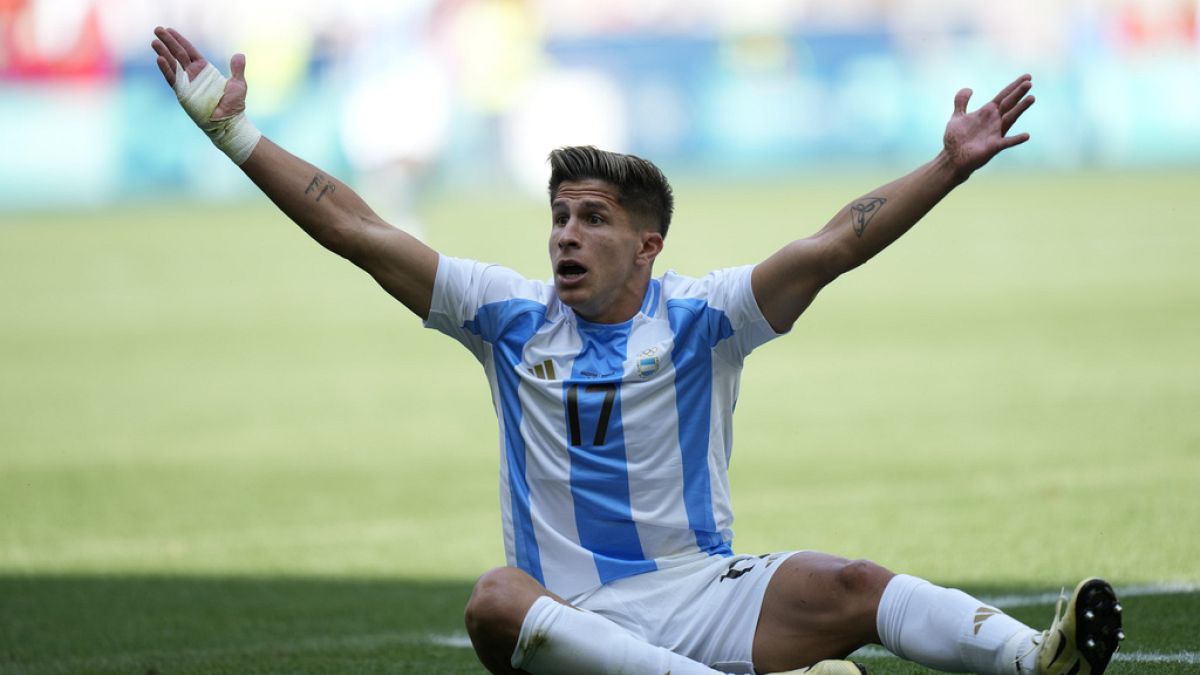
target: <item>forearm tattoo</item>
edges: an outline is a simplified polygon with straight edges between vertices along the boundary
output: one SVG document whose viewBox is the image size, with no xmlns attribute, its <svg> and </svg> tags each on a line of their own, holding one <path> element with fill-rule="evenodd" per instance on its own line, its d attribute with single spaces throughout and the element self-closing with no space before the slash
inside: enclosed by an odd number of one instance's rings
<svg viewBox="0 0 1200 675">
<path fill-rule="evenodd" d="M 868 224 L 879 211 L 886 202 L 887 198 L 877 197 L 870 197 L 854 203 L 851 207 L 851 215 L 853 227 L 856 235 L 861 239 Z"/>
<path fill-rule="evenodd" d="M 336 191 L 336 184 L 332 181 L 320 174 L 316 173 L 303 193 L 307 195 L 317 191 L 316 202 L 320 202 L 325 195 Z"/>
</svg>

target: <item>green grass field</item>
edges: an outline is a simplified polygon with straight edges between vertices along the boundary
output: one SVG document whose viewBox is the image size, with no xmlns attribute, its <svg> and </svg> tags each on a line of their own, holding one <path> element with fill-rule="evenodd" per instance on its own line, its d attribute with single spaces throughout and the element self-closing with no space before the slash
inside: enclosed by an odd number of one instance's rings
<svg viewBox="0 0 1200 675">
<path fill-rule="evenodd" d="M 0 673 L 481 673 L 463 640 L 461 611 L 476 575 L 501 563 L 495 424 L 482 372 L 464 349 L 420 325 L 362 273 L 313 244 L 261 199 L 238 207 L 177 203 L 66 213 L 0 215 Z M 1125 599 L 1128 639 L 1112 673 L 1182 673 L 1200 670 L 1200 271 L 1200 221 L 1184 198 L 1200 183 L 1197 173 L 1021 175 L 984 171 L 891 250 L 828 288 L 790 336 L 764 347 L 748 361 L 739 406 L 733 473 L 739 551 L 811 548 L 862 558 L 991 597 L 1053 593 L 1095 573 L 1123 588 L 1150 587 Z M 659 266 L 689 274 L 759 260 L 790 239 L 813 232 L 840 206 L 888 177 L 843 176 L 736 186 L 680 182 L 676 220 Z M 546 206 L 539 200 L 493 194 L 433 196 L 421 205 L 431 244 L 451 254 L 501 261 L 531 276 L 545 277 Z M 1051 599 L 1016 600 L 1011 613 L 1040 627 L 1054 614 Z M 875 674 L 923 671 L 868 651 Z"/>
</svg>

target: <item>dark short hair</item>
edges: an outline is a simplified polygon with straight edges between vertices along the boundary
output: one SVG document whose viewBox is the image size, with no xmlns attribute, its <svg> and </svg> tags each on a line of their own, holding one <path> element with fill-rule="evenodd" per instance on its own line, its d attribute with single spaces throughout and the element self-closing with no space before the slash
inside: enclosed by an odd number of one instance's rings
<svg viewBox="0 0 1200 675">
<path fill-rule="evenodd" d="M 657 225 L 658 232 L 666 237 L 673 211 L 673 193 L 669 183 L 661 170 L 650 161 L 631 155 L 600 150 L 592 146 L 574 146 L 556 149 L 548 155 L 552 170 L 549 185 L 549 195 L 552 202 L 560 185 L 565 181 L 596 179 L 608 182 L 617 187 L 619 202 L 638 221 L 648 221 Z"/>
</svg>

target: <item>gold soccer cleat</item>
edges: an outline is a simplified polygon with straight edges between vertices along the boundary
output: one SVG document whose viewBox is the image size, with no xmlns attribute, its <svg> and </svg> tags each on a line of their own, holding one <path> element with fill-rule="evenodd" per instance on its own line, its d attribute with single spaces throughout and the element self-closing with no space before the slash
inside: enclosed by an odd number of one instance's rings
<svg viewBox="0 0 1200 675">
<path fill-rule="evenodd" d="M 1098 578 L 1091 578 L 1080 582 L 1072 595 L 1064 613 L 1062 607 L 1064 598 L 1060 597 L 1054 621 L 1049 630 L 1043 633 L 1036 658 L 1036 675 L 1102 675 L 1124 637 L 1121 622 L 1121 607 L 1110 584 Z"/>
</svg>

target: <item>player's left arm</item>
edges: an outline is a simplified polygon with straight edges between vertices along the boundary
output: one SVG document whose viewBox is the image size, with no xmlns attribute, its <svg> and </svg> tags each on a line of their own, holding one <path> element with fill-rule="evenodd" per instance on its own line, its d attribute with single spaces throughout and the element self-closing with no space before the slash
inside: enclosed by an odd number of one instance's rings
<svg viewBox="0 0 1200 675">
<path fill-rule="evenodd" d="M 1003 89 L 990 102 L 969 114 L 965 108 L 973 91 L 961 89 L 955 97 L 953 114 L 946 127 L 943 148 L 933 160 L 904 176 L 864 195 L 845 206 L 816 234 L 792 242 L 755 267 L 751 280 L 754 296 L 764 316 L 775 330 L 781 332 L 788 330 L 825 285 L 870 259 L 905 233 L 953 189 L 1000 152 L 1028 140 L 1029 134 L 1006 135 L 1013 124 L 1035 101 L 1028 93 L 1032 85 L 1030 75 L 1023 75 Z"/>
</svg>

